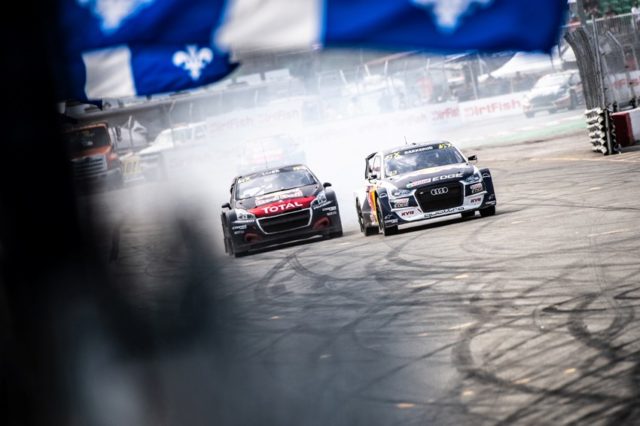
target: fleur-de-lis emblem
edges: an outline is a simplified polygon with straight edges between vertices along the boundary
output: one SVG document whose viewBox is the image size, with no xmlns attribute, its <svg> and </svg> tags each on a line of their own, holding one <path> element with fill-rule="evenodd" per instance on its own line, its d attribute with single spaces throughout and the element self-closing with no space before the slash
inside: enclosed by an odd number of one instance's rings
<svg viewBox="0 0 640 426">
<path fill-rule="evenodd" d="M 412 3 L 421 8 L 432 7 L 435 18 L 439 28 L 443 31 L 448 32 L 452 32 L 456 30 L 460 23 L 461 18 L 471 12 L 472 5 L 477 4 L 484 6 L 491 4 L 494 0 L 411 0 Z"/>
<path fill-rule="evenodd" d="M 186 51 L 179 51 L 174 53 L 173 58 L 173 64 L 176 66 L 188 71 L 190 76 L 194 81 L 199 79 L 203 70 L 213 59 L 213 53 L 211 49 L 205 47 L 200 49 L 195 45 L 186 45 Z"/>
<path fill-rule="evenodd" d="M 80 6 L 89 8 L 94 15 L 100 20 L 100 27 L 103 32 L 108 35 L 118 30 L 122 23 L 127 19 L 136 15 L 144 8 L 154 3 L 155 0 L 76 0 Z"/>
</svg>

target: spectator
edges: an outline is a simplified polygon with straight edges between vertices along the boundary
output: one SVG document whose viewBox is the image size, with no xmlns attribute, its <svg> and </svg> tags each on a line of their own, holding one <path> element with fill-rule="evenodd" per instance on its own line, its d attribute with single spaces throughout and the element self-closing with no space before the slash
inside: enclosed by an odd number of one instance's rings
<svg viewBox="0 0 640 426">
<path fill-rule="evenodd" d="M 613 10 L 611 6 L 610 5 L 607 9 L 606 14 L 605 12 L 605 17 L 609 18 L 612 17 L 616 16 L 616 14 L 614 10 Z"/>
<path fill-rule="evenodd" d="M 631 12 L 636 23 L 639 23 L 640 21 L 640 5 L 638 1 L 635 1 L 631 9 Z"/>
<path fill-rule="evenodd" d="M 589 17 L 598 18 L 602 17 L 601 13 L 598 6 L 592 5 L 591 7 L 587 9 L 587 14 Z"/>
</svg>

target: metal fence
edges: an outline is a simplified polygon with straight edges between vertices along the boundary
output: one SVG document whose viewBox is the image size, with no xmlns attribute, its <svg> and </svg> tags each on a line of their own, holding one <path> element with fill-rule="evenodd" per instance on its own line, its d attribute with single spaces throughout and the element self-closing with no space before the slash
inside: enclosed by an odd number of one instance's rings
<svg viewBox="0 0 640 426">
<path fill-rule="evenodd" d="M 638 16 L 629 14 L 601 18 L 587 21 L 585 25 L 575 23 L 568 25 L 565 38 L 574 50 L 583 83 L 587 108 L 608 107 L 618 109 L 638 105 L 637 101 L 640 96 L 640 68 L 638 58 L 640 54 L 640 38 L 637 31 L 640 24 Z"/>
</svg>

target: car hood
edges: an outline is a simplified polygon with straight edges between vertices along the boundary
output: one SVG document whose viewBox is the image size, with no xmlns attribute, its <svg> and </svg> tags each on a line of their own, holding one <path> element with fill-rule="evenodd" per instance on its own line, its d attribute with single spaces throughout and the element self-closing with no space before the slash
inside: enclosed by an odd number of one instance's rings
<svg viewBox="0 0 640 426">
<path fill-rule="evenodd" d="M 246 210 L 259 217 L 280 214 L 284 212 L 296 210 L 309 207 L 312 202 L 323 188 L 318 184 L 314 184 L 267 194 L 236 201 L 235 207 Z"/>
<path fill-rule="evenodd" d="M 465 179 L 474 173 L 477 169 L 473 166 L 465 163 L 457 164 L 438 167 L 419 170 L 411 173 L 400 175 L 385 179 L 385 181 L 397 188 L 413 189 L 420 186 L 431 185 L 429 184 L 448 181 Z"/>
</svg>

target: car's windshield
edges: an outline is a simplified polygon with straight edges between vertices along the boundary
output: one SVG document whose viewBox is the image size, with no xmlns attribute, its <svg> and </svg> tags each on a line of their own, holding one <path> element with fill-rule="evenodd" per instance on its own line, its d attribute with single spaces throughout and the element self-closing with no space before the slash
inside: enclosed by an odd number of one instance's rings
<svg viewBox="0 0 640 426">
<path fill-rule="evenodd" d="M 309 185 L 316 184 L 316 180 L 309 170 L 303 167 L 295 167 L 290 169 L 280 169 L 240 178 L 237 182 L 236 193 L 236 199 L 245 199 L 293 188 Z"/>
<path fill-rule="evenodd" d="M 436 167 L 465 162 L 465 160 L 455 147 L 449 143 L 440 143 L 397 151 L 385 155 L 385 176 L 393 176 L 427 168 Z"/>
<path fill-rule="evenodd" d="M 107 130 L 103 127 L 98 127 L 96 128 L 79 130 L 68 132 L 65 136 L 67 147 L 71 154 L 76 154 L 89 149 L 99 147 L 108 146 L 110 142 Z"/>
<path fill-rule="evenodd" d="M 569 76 L 565 74 L 560 75 L 548 75 L 540 79 L 535 85 L 536 88 L 548 87 L 559 86 L 567 82 Z"/>
</svg>

